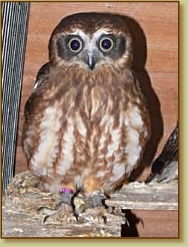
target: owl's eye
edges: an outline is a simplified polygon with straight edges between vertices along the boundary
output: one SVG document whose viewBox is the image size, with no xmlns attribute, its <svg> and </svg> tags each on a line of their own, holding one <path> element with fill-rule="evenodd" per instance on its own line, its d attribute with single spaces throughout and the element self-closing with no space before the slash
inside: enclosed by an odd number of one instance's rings
<svg viewBox="0 0 188 247">
<path fill-rule="evenodd" d="M 82 50 L 82 41 L 78 38 L 74 38 L 70 39 L 70 40 L 68 44 L 68 46 L 71 52 L 77 53 Z"/>
<path fill-rule="evenodd" d="M 99 47 L 102 51 L 107 52 L 111 50 L 113 48 L 114 42 L 111 38 L 107 37 L 105 37 L 101 39 L 99 43 Z"/>
</svg>

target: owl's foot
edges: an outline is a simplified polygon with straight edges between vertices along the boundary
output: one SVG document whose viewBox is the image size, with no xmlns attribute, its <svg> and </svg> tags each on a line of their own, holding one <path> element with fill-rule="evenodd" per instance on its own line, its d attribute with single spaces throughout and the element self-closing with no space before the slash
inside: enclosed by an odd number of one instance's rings
<svg viewBox="0 0 188 247">
<path fill-rule="evenodd" d="M 113 210 L 105 204 L 105 199 L 107 199 L 107 196 L 103 193 L 100 191 L 94 191 L 92 194 L 88 195 L 87 195 L 80 193 L 75 197 L 74 196 L 73 202 L 76 215 L 78 215 L 78 220 L 85 221 L 89 220 L 90 221 L 96 221 L 99 223 L 107 224 L 106 223 L 109 215 L 113 213 Z"/>
<path fill-rule="evenodd" d="M 56 196 L 55 200 L 55 204 L 54 208 L 45 207 L 45 206 L 38 208 L 38 213 L 41 214 L 41 213 L 45 215 L 43 222 L 44 223 L 50 219 L 57 219 L 64 220 L 68 222 L 76 222 L 77 220 L 77 215 L 75 212 L 73 202 L 74 197 L 74 193 L 72 189 L 68 188 L 62 188 L 59 192 L 58 196 Z"/>
<path fill-rule="evenodd" d="M 97 222 L 106 224 L 108 220 L 108 219 L 113 213 L 113 208 L 109 207 L 105 204 L 105 200 L 110 197 L 108 196 L 101 191 L 99 189 L 98 191 L 94 191 L 88 198 L 90 205 L 95 211 L 94 216 L 94 220 L 98 221 Z"/>
<path fill-rule="evenodd" d="M 109 216 L 113 214 L 113 210 L 105 205 L 105 199 L 107 199 L 106 195 L 105 195 L 100 191 L 95 191 L 88 196 L 81 192 L 75 193 L 70 188 L 64 188 L 59 191 L 58 196 L 56 194 L 55 200 L 55 204 L 53 208 L 43 206 L 37 209 L 38 213 L 44 215 L 43 223 L 53 220 L 53 221 L 57 219 L 61 221 L 65 221 L 71 223 L 84 222 L 91 221 L 99 223 L 106 224 Z"/>
</svg>

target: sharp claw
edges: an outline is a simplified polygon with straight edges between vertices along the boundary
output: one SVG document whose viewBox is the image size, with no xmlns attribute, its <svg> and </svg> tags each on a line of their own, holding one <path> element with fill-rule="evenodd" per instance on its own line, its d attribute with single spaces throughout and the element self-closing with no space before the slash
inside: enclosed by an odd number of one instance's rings
<svg viewBox="0 0 188 247">
<path fill-rule="evenodd" d="M 44 218 L 42 223 L 44 224 L 46 222 L 47 218 L 51 217 L 48 215 L 47 214 Z"/>
<path fill-rule="evenodd" d="M 107 223 L 107 217 L 104 215 L 102 215 L 102 219 L 103 219 L 105 226 Z"/>
<path fill-rule="evenodd" d="M 57 212 L 57 210 L 42 206 L 38 208 L 37 210 L 38 214 L 42 213 L 45 214 L 47 215 L 43 218 L 42 224 L 43 223 L 44 224 L 48 218 L 56 212 Z"/>
</svg>

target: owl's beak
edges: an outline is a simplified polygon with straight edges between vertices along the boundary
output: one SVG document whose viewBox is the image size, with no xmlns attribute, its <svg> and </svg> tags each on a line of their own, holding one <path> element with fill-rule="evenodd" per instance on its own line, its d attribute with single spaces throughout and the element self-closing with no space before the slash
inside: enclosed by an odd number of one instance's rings
<svg viewBox="0 0 188 247">
<path fill-rule="evenodd" d="M 95 59 L 95 58 L 93 54 L 91 53 L 92 54 L 89 53 L 87 57 L 87 60 L 86 61 L 90 69 L 93 70 L 95 66 L 95 62 L 96 64 Z"/>
</svg>

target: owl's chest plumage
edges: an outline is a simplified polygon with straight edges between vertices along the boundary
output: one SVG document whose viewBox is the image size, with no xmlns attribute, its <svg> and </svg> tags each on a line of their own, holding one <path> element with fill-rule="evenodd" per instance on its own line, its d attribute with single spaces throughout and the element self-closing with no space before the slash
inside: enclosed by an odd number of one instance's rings
<svg viewBox="0 0 188 247">
<path fill-rule="evenodd" d="M 148 138 L 148 131 L 147 127 L 144 123 L 144 118 L 145 110 L 139 106 L 140 98 L 131 99 L 131 94 L 125 86 L 121 82 L 118 86 L 112 75 L 106 80 L 105 74 L 96 77 L 90 77 L 80 80 L 73 80 L 67 85 L 59 83 L 57 87 L 52 87 L 44 96 L 45 105 L 39 106 L 40 118 L 36 118 L 28 127 L 25 135 L 24 144 L 24 148 L 28 158 L 30 169 L 37 175 L 42 177 L 44 181 L 44 185 L 47 190 L 55 191 L 62 186 L 72 186 L 90 191 L 103 187 L 104 190 L 111 191 L 118 187 L 126 177 L 128 177 L 133 169 L 137 164 L 142 154 L 144 145 Z M 42 113 L 41 115 L 40 106 Z"/>
</svg>

